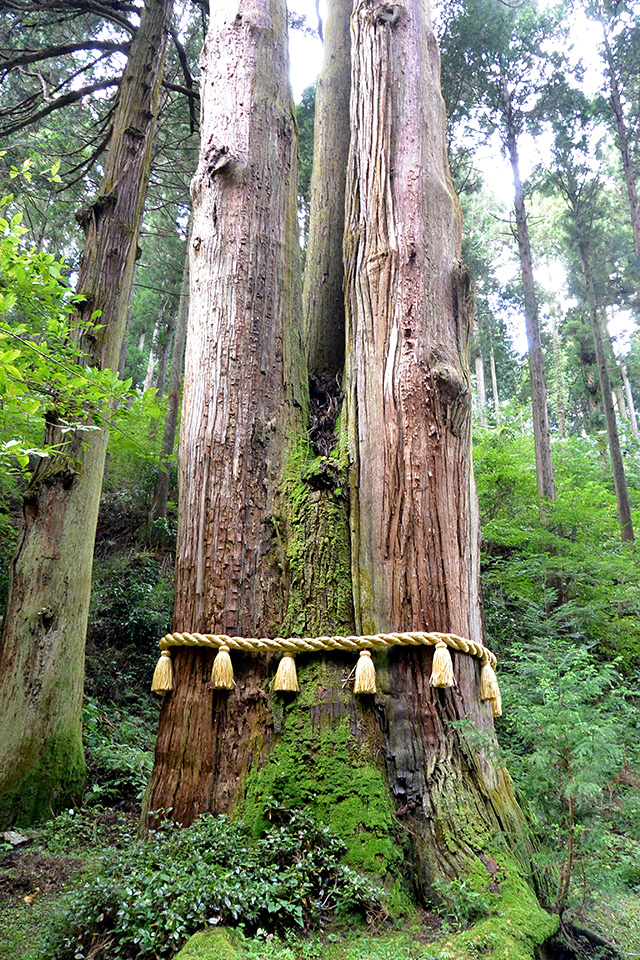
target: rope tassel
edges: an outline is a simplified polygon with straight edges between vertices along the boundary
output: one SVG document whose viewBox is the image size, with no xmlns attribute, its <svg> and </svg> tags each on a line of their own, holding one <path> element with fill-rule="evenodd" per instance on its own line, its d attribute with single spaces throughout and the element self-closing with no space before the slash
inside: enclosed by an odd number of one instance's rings
<svg viewBox="0 0 640 960">
<path fill-rule="evenodd" d="M 155 668 L 152 681 L 151 690 L 162 695 L 172 691 L 173 687 L 173 675 L 171 655 L 170 650 L 162 650 L 160 657 Z"/>
<path fill-rule="evenodd" d="M 212 675 L 212 681 L 215 689 L 229 690 L 233 690 L 235 686 L 233 672 L 233 668 L 230 656 L 230 647 L 223 643 L 219 648 L 213 664 Z"/>
<path fill-rule="evenodd" d="M 354 694 L 376 694 L 376 686 L 375 667 L 371 658 L 371 652 L 365 649 L 360 651 L 360 655 L 356 666 Z"/>
<path fill-rule="evenodd" d="M 498 692 L 498 696 L 491 700 L 492 710 L 494 717 L 502 717 L 502 703 L 500 694 Z"/>
<path fill-rule="evenodd" d="M 452 687 L 454 683 L 453 667 L 451 655 L 447 645 L 443 640 L 438 640 L 435 646 L 430 684 L 432 687 L 443 688 Z"/>
<path fill-rule="evenodd" d="M 495 672 L 489 661 L 485 658 L 482 662 L 481 677 L 481 701 L 492 701 L 500 698 L 500 691 Z"/>
<path fill-rule="evenodd" d="M 295 661 L 292 653 L 285 653 L 279 662 L 275 680 L 274 690 L 277 692 L 298 692 L 299 689 Z"/>
</svg>

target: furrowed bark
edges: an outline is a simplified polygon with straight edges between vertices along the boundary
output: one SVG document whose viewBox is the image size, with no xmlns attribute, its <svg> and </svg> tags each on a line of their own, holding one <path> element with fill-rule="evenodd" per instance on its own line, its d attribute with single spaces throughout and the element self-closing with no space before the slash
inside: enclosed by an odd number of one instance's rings
<svg viewBox="0 0 640 960">
<path fill-rule="evenodd" d="M 427 12 L 419 0 L 393 5 L 356 0 L 352 21 L 351 149 L 347 182 L 345 245 L 347 340 L 345 379 L 351 503 L 352 573 L 357 628 L 363 632 L 422 629 L 449 631 L 480 640 L 482 634 L 479 589 L 479 525 L 471 461 L 471 408 L 469 353 L 473 309 L 468 270 L 460 266 L 461 213 L 451 182 L 446 154 L 444 108 L 439 89 L 439 56 Z M 479 696 L 479 668 L 471 657 L 455 656 L 456 689 L 444 692 L 429 687 L 432 651 L 397 648 L 387 655 L 388 683 L 376 703 L 384 738 L 387 775 L 398 818 L 408 831 L 418 892 L 426 894 L 434 876 L 459 876 L 476 856 L 466 840 L 457 810 L 467 805 L 480 850 L 486 838 L 508 824 L 518 834 L 519 815 L 505 772 L 469 752 L 446 723 L 466 716 L 490 737 L 493 719 Z"/>
<path fill-rule="evenodd" d="M 555 490 L 547 400 L 546 379 L 537 299 L 533 274 L 532 257 L 523 187 L 520 176 L 518 146 L 509 91 L 505 80 L 503 84 L 503 101 L 506 129 L 506 139 L 514 185 L 514 204 L 519 254 L 524 295 L 524 308 L 528 346 L 528 357 L 532 396 L 532 412 L 538 493 L 541 498 L 555 499 Z"/>
<path fill-rule="evenodd" d="M 63 444 L 64 458 L 39 463 L 24 499 L 24 521 L 14 562 L 1 642 L 2 683 L 0 698 L 0 821 L 28 823 L 48 815 L 52 810 L 80 797 L 85 775 L 81 731 L 85 639 L 90 592 L 92 559 L 107 440 L 106 430 L 79 432 L 68 440 L 60 434 L 53 414 L 47 432 L 47 442 Z M 122 79 L 113 133 L 98 199 L 78 213 L 86 238 L 77 289 L 86 299 L 79 306 L 80 317 L 90 324 L 82 339 L 88 362 L 104 368 L 117 369 L 137 255 L 137 243 L 146 193 L 166 42 L 172 6 L 171 0 L 147 0 Z M 91 326 L 90 318 L 99 309 L 98 329 Z"/>
<path fill-rule="evenodd" d="M 311 185 L 310 223 L 303 292 L 303 311 L 309 373 L 316 377 L 325 373 L 341 374 L 344 361 L 344 277 L 342 261 L 342 249 L 344 226 L 344 197 L 349 144 L 350 50 L 350 19 L 352 0 L 330 0 L 325 28 L 323 65 L 316 92 L 315 111 L 313 171 Z"/>
<path fill-rule="evenodd" d="M 283 572 L 277 494 L 288 446 L 300 432 L 307 391 L 300 333 L 300 260 L 297 236 L 295 124 L 288 82 L 285 0 L 224 0 L 214 7 L 203 52 L 201 152 L 192 187 L 193 206 L 190 263 L 190 300 L 179 460 L 179 517 L 174 628 L 265 636 L 276 631 L 287 610 L 287 585 Z M 215 695 L 204 683 L 211 660 L 198 651 L 177 651 L 175 658 L 177 686 L 163 705 L 154 772 L 147 797 L 150 810 L 172 807 L 177 820 L 188 823 L 202 810 L 227 811 L 233 807 L 248 769 L 269 739 L 270 726 L 260 686 L 265 658 L 235 658 L 239 696 Z"/>
</svg>

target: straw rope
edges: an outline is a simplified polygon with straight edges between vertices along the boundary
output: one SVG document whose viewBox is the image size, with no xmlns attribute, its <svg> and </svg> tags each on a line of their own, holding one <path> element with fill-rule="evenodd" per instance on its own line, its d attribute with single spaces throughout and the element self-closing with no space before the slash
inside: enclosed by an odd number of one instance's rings
<svg viewBox="0 0 640 960">
<path fill-rule="evenodd" d="M 353 651 L 390 648 L 396 646 L 432 646 L 441 641 L 454 650 L 475 656 L 495 668 L 497 661 L 496 656 L 483 644 L 451 634 L 418 632 L 349 636 L 326 636 L 311 638 L 250 638 L 182 632 L 166 634 L 159 642 L 159 646 L 162 651 L 181 646 L 196 646 L 217 649 L 224 645 L 231 649 L 249 652 L 314 652 L 324 650 L 349 650 Z"/>
</svg>

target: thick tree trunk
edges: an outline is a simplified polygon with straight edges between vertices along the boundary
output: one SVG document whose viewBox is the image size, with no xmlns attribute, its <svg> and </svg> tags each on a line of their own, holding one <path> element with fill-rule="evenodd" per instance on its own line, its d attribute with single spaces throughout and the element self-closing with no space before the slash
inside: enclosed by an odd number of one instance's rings
<svg viewBox="0 0 640 960">
<path fill-rule="evenodd" d="M 310 221 L 303 292 L 303 311 L 309 373 L 316 378 L 328 373 L 334 376 L 342 371 L 344 360 L 344 274 L 342 262 L 342 249 L 344 226 L 344 200 L 349 141 L 350 53 L 350 16 L 353 0 L 330 0 L 324 34 L 324 59 L 315 99 L 314 153 L 311 187 Z"/>
<path fill-rule="evenodd" d="M 634 534 L 623 459 L 613 401 L 603 336 L 599 318 L 590 264 L 588 243 L 581 230 L 580 215 L 574 206 L 573 210 L 578 240 L 579 250 L 585 285 L 597 362 L 601 392 L 601 397 L 605 415 L 608 439 L 622 540 L 634 541 Z"/>
<path fill-rule="evenodd" d="M 2 633 L 0 708 L 0 821 L 29 822 L 50 814 L 51 809 L 80 796 L 84 778 L 81 726 L 85 638 L 90 592 L 92 557 L 107 440 L 106 430 L 77 433 L 70 441 L 60 436 L 53 418 L 47 434 L 48 442 L 64 442 L 64 459 L 40 462 L 24 499 L 24 522 L 13 564 L 11 588 Z M 137 255 L 137 242 L 147 187 L 166 40 L 172 5 L 171 0 L 147 0 L 122 80 L 109 153 L 98 199 L 78 214 L 87 236 L 76 290 L 86 298 L 78 310 L 85 321 L 100 309 L 99 328 L 82 335 L 88 361 L 105 368 L 117 369 Z"/>
<path fill-rule="evenodd" d="M 345 243 L 347 278 L 346 399 L 339 450 L 317 459 L 309 454 L 287 371 L 303 386 L 307 369 L 271 347 L 270 363 L 260 364 L 264 342 L 295 343 L 295 272 L 292 245 L 296 236 L 294 160 L 286 93 L 284 3 L 280 0 L 226 1 L 213 14 L 203 60 L 203 149 L 195 189 L 190 325 L 181 450 L 181 498 L 176 629 L 266 634 L 316 634 L 356 630 L 439 629 L 481 640 L 478 515 L 471 466 L 469 344 L 472 317 L 468 272 L 459 266 L 461 217 L 448 173 L 437 47 L 421 0 L 409 0 L 403 7 L 357 0 L 353 16 L 351 138 Z M 519 843 L 526 858 L 527 840 L 507 775 L 448 721 L 464 721 L 493 743 L 492 711 L 479 697 L 479 662 L 466 654 L 454 655 L 456 686 L 449 691 L 430 688 L 432 650 L 410 648 L 376 655 L 379 694 L 357 701 L 349 681 L 353 657 L 299 657 L 300 696 L 287 702 L 273 697 L 273 666 L 266 656 L 233 656 L 236 687 L 230 694 L 214 692 L 209 682 L 211 651 L 175 649 L 173 690 L 163 705 L 147 811 L 172 808 L 172 817 L 187 824 L 203 811 L 239 813 L 259 832 L 268 804 L 309 807 L 345 839 L 350 863 L 391 879 L 407 873 L 418 896 L 425 896 L 435 878 L 516 871 L 514 850 Z M 262 134 L 251 138 L 253 165 L 215 172 L 215 157 L 242 155 L 237 139 L 251 116 Z M 256 272 L 270 277 L 270 302 L 256 295 Z M 265 96 L 263 63 L 275 71 L 275 87 Z M 276 236 L 281 242 L 261 248 L 254 239 Z M 256 229 L 255 204 L 266 204 Z M 265 187 L 258 193 L 251 172 Z"/>
<path fill-rule="evenodd" d="M 476 384 L 478 394 L 480 410 L 480 420 L 483 427 L 488 429 L 488 421 L 486 405 L 487 401 L 484 367 L 484 359 L 481 348 L 478 347 L 475 354 L 475 362 Z"/>
<path fill-rule="evenodd" d="M 439 56 L 427 12 L 418 0 L 393 8 L 357 0 L 352 20 L 352 142 L 347 186 L 345 260 L 347 280 L 347 361 L 345 379 L 351 502 L 352 580 L 357 628 L 363 632 L 420 629 L 451 631 L 479 640 L 482 634 L 479 589 L 479 527 L 470 453 L 471 414 L 469 364 L 472 301 L 467 270 L 460 267 L 461 213 L 451 183 L 446 155 L 444 110 L 439 87 Z M 492 831 L 503 815 L 517 831 L 518 811 L 503 772 L 470 756 L 444 721 L 467 716 L 488 733 L 493 721 L 479 697 L 479 667 L 470 657 L 456 657 L 456 691 L 443 693 L 428 687 L 431 652 L 399 649 L 387 657 L 388 685 L 377 701 L 384 733 L 387 775 L 397 814 L 410 835 L 417 887 L 425 894 L 434 876 L 454 876 L 470 866 L 457 813 L 464 793 L 472 820 Z"/>
<path fill-rule="evenodd" d="M 541 498 L 555 499 L 555 490 L 547 400 L 546 377 L 537 298 L 533 273 L 532 257 L 523 187 L 520 176 L 517 138 L 509 89 L 505 81 L 503 85 L 503 102 L 506 132 L 506 141 L 514 184 L 514 204 L 519 255 L 524 295 L 524 308 L 528 346 L 528 357 L 532 396 L 532 410 L 538 493 Z"/>
<path fill-rule="evenodd" d="M 173 351 L 168 385 L 167 406 L 165 417 L 158 472 L 149 518 L 150 523 L 166 517 L 170 480 L 170 462 L 173 455 L 177 425 L 180 394 L 184 365 L 184 357 L 187 329 L 189 298 L 189 251 L 187 250 L 184 267 L 173 342 Z"/>
<path fill-rule="evenodd" d="M 179 518 L 174 625 L 179 630 L 210 630 L 232 634 L 271 635 L 282 625 L 287 609 L 287 579 L 283 575 L 282 518 L 278 513 L 277 492 L 290 442 L 302 432 L 302 411 L 306 404 L 306 379 L 300 333 L 300 261 L 297 237 L 295 124 L 288 84 L 285 0 L 223 0 L 213 8 L 203 54 L 201 145 L 199 165 L 191 187 L 193 201 L 190 270 L 190 302 L 179 460 Z M 198 651 L 179 651 L 175 654 L 177 686 L 163 706 L 154 771 L 147 798 L 151 810 L 172 807 L 178 821 L 189 822 L 202 810 L 227 811 L 235 805 L 249 767 L 264 755 L 272 733 L 261 690 L 266 659 L 237 663 L 239 696 L 216 696 L 204 683 L 211 660 Z"/>
</svg>

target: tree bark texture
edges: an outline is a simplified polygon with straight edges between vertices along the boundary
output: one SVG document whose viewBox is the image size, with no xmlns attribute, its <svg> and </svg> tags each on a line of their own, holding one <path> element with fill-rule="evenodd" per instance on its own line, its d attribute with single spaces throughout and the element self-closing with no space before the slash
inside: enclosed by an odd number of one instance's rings
<svg viewBox="0 0 640 960">
<path fill-rule="evenodd" d="M 596 299 L 589 257 L 589 245 L 580 224 L 580 213 L 574 205 L 573 210 L 574 220 L 578 237 L 578 243 L 592 330 L 599 376 L 602 403 L 604 409 L 619 519 L 621 527 L 622 541 L 634 541 L 634 534 L 624 465 L 617 424 L 607 363 L 607 359 Z"/>
<path fill-rule="evenodd" d="M 313 171 L 311 185 L 310 222 L 303 292 L 303 315 L 305 319 L 307 357 L 310 374 L 316 377 L 326 372 L 333 374 L 341 373 L 344 361 L 344 274 L 342 262 L 342 249 L 344 226 L 344 201 L 347 163 L 349 150 L 349 109 L 351 64 L 350 53 L 350 16 L 353 0 L 330 0 L 324 34 L 324 60 L 316 92 L 315 111 Z"/>
<path fill-rule="evenodd" d="M 2 684 L 0 691 L 0 821 L 29 822 L 50 814 L 51 809 L 80 796 L 84 778 L 81 726 L 85 640 L 90 592 L 92 559 L 107 440 L 106 430 L 79 432 L 68 440 L 60 434 L 53 415 L 47 431 L 47 442 L 62 445 L 64 457 L 39 463 L 24 499 L 24 521 L 16 552 L 1 642 Z M 172 3 L 168 0 L 147 0 L 121 83 L 110 147 L 98 198 L 77 214 L 87 236 L 76 291 L 86 298 L 78 307 L 82 319 L 90 324 L 81 337 L 89 363 L 117 370 L 137 255 L 137 243 L 151 164 L 151 153 Z M 89 322 L 94 311 L 101 311 L 96 329 Z"/>
<path fill-rule="evenodd" d="M 479 525 L 471 459 L 471 404 L 469 353 L 473 309 L 468 272 L 460 266 L 461 213 L 450 179 L 445 142 L 445 114 L 439 86 L 439 56 L 428 15 L 420 0 L 396 6 L 357 0 L 352 19 L 351 149 L 347 182 L 345 245 L 347 344 L 345 376 L 347 439 L 350 474 L 353 595 L 357 628 L 363 632 L 420 629 L 450 631 L 479 640 L 482 634 L 479 589 Z M 444 693 L 429 688 L 431 652 L 397 649 L 388 655 L 388 687 L 379 700 L 389 787 L 412 840 L 418 887 L 424 894 L 433 875 L 455 875 L 467 857 L 464 840 L 444 847 L 443 835 L 456 836 L 460 826 L 454 807 L 470 805 L 474 822 L 496 825 L 502 815 L 517 823 L 517 809 L 503 771 L 469 756 L 458 738 L 447 733 L 444 718 L 471 716 L 480 729 L 491 731 L 492 721 L 479 696 L 479 665 L 468 657 L 455 657 L 456 690 Z M 458 783 L 466 799 L 455 794 Z"/>
<path fill-rule="evenodd" d="M 166 518 L 170 480 L 170 462 L 173 455 L 177 425 L 181 386 L 184 367 L 184 358 L 187 328 L 189 297 L 189 253 L 187 249 L 184 267 L 173 342 L 173 348 L 167 395 L 167 401 L 158 473 L 149 518 L 151 523 L 162 518 Z"/>
<path fill-rule="evenodd" d="M 300 259 L 297 232 L 297 146 L 288 77 L 285 0 L 225 0 L 214 7 L 202 56 L 200 159 L 192 185 L 193 203 L 190 266 L 190 301 L 179 459 L 179 517 L 174 628 L 257 636 L 274 634 L 286 615 L 288 590 L 276 493 L 290 442 L 300 434 L 307 392 L 300 326 Z M 176 819 L 188 823 L 203 809 L 226 811 L 232 806 L 248 765 L 254 762 L 255 736 L 268 743 L 269 723 L 257 721 L 264 711 L 261 685 L 268 660 L 247 657 L 235 664 L 243 696 L 225 697 L 208 690 L 198 699 L 210 660 L 199 651 L 179 651 L 175 654 L 177 686 L 163 706 L 154 772 L 148 795 L 150 809 L 173 807 Z M 185 744 L 185 722 L 192 732 Z"/>
<path fill-rule="evenodd" d="M 203 60 L 203 151 L 195 184 L 190 323 L 181 450 L 181 519 L 175 628 L 266 635 L 402 629 L 449 630 L 480 641 L 479 526 L 470 454 L 471 403 L 469 357 L 472 313 L 468 273 L 459 265 L 461 218 L 447 168 L 437 46 L 421 0 L 399 6 L 356 0 L 352 25 L 351 149 L 346 198 L 345 258 L 347 283 L 346 397 L 340 448 L 329 457 L 312 457 L 303 441 L 305 424 L 294 403 L 296 375 L 302 404 L 306 367 L 283 359 L 278 346 L 296 341 L 284 305 L 295 300 L 296 273 L 289 267 L 289 239 L 296 239 L 294 148 L 285 116 L 262 111 L 287 108 L 284 5 L 280 0 L 226 1 L 213 14 Z M 528 844 L 508 776 L 454 724 L 462 720 L 492 742 L 493 722 L 489 705 L 480 701 L 478 660 L 454 653 L 455 688 L 444 691 L 429 687 L 433 650 L 407 648 L 376 655 L 378 695 L 358 700 L 351 691 L 352 656 L 298 657 L 300 694 L 290 701 L 273 696 L 274 665 L 266 656 L 233 655 L 236 688 L 229 694 L 211 690 L 212 651 L 178 649 L 174 653 L 174 688 L 162 706 L 154 772 L 145 803 L 146 813 L 163 809 L 185 824 L 204 811 L 240 814 L 259 831 L 270 803 L 311 808 L 345 838 L 350 863 L 383 876 L 409 875 L 415 893 L 424 898 L 436 877 L 451 878 L 488 865 L 515 861 L 514 846 Z M 254 167 L 208 172 L 210 143 L 234 157 L 242 153 L 229 133 L 246 125 L 250 114 L 259 126 Z M 290 225 L 265 264 L 255 239 L 275 236 L 279 225 Z M 272 302 L 267 314 L 253 270 L 269 273 Z M 275 71 L 276 87 L 265 97 L 260 49 Z M 271 203 L 256 227 L 253 203 Z M 268 363 L 261 365 L 261 336 L 269 343 Z M 250 168 L 267 188 L 256 194 Z M 233 296 L 224 280 L 233 266 Z"/>
<path fill-rule="evenodd" d="M 546 377 L 537 298 L 533 273 L 533 267 L 524 193 L 520 176 L 518 146 L 510 94 L 505 80 L 503 84 L 503 103 L 506 132 L 506 140 L 514 183 L 514 204 L 519 254 L 524 295 L 524 308 L 528 346 L 528 357 L 532 396 L 532 412 L 538 493 L 541 498 L 555 499 L 555 490 L 547 400 Z"/>
</svg>

